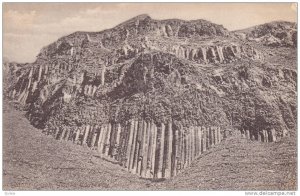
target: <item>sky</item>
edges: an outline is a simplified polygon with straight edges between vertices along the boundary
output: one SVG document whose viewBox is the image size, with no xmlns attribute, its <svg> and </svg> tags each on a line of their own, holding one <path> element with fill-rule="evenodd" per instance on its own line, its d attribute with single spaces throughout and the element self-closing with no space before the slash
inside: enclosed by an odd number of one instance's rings
<svg viewBox="0 0 300 196">
<path fill-rule="evenodd" d="M 141 14 L 147 14 L 154 19 L 167 19 L 176 18 L 186 20 L 203 19 L 222 25 L 229 30 L 234 30 L 246 28 L 256 25 L 278 20 L 296 22 L 297 20 L 297 3 L 3 3 L 3 56 L 11 61 L 22 63 L 35 61 L 37 55 L 42 47 L 54 42 L 59 38 L 77 31 L 101 31 L 105 29 L 111 28 L 131 18 Z"/>
</svg>

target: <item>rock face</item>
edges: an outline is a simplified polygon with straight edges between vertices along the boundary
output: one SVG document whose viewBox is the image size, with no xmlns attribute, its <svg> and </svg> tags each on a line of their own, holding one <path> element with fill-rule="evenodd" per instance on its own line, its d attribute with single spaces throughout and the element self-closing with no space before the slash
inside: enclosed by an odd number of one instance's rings
<svg viewBox="0 0 300 196">
<path fill-rule="evenodd" d="M 238 36 L 243 35 L 249 40 L 262 43 L 267 46 L 286 46 L 291 47 L 289 46 L 296 47 L 297 45 L 297 25 L 294 23 L 288 22 L 276 21 L 274 22 L 268 23 L 261 25 L 256 26 L 248 29 L 237 31 Z"/>
<path fill-rule="evenodd" d="M 175 175 L 188 165 L 199 155 L 214 145 L 220 143 L 228 129 L 240 129 L 241 138 L 273 143 L 283 137 L 295 134 L 297 114 L 296 95 L 297 72 L 296 67 L 296 44 L 282 44 L 286 36 L 279 36 L 289 28 L 281 28 L 280 33 L 278 29 L 281 25 L 262 27 L 234 32 L 230 32 L 223 27 L 204 20 L 187 21 L 177 20 L 155 20 L 146 15 L 140 15 L 111 29 L 99 32 L 77 32 L 61 38 L 41 50 L 35 62 L 30 64 L 5 64 L 5 95 L 26 110 L 26 115 L 32 124 L 58 139 L 68 140 L 80 145 L 86 145 L 98 151 L 100 155 L 112 158 L 132 172 L 147 178 L 168 178 Z M 279 45 L 267 44 L 263 41 L 257 41 L 257 38 L 263 40 L 269 39 L 269 43 L 281 40 Z M 275 27 L 277 34 L 273 32 Z"/>
</svg>

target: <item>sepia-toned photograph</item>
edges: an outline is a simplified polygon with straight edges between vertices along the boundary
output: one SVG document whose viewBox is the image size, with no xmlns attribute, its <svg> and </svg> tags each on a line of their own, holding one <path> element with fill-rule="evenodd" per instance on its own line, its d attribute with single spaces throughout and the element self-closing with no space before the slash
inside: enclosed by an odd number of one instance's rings
<svg viewBox="0 0 300 196">
<path fill-rule="evenodd" d="M 284 191 L 297 191 L 297 136 L 297 10 L 298 3 L 106 3 L 22 3 L 4 2 L 2 6 L 2 94 L 2 191 L 246 191 Z"/>
</svg>

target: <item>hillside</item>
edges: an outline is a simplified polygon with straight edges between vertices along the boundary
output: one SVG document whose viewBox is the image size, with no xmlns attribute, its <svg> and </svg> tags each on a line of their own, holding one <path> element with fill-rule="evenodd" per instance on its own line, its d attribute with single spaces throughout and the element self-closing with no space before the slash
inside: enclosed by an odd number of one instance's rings
<svg viewBox="0 0 300 196">
<path fill-rule="evenodd" d="M 61 38 L 41 50 L 34 63 L 9 66 L 7 82 L 5 88 L 5 95 L 18 104 L 25 112 L 32 125 L 55 137 L 85 144 L 123 163 L 128 159 L 131 127 L 136 122 L 138 146 L 133 149 L 137 167 L 148 168 L 148 159 L 140 160 L 149 151 L 145 147 L 152 132 L 155 136 L 154 157 L 153 176 L 162 169 L 164 174 L 170 160 L 172 175 L 183 168 L 177 161 L 179 149 L 186 148 L 185 153 L 190 149 L 184 142 L 194 138 L 192 130 L 201 128 L 199 137 L 202 142 L 206 141 L 204 134 L 208 130 L 207 149 L 225 138 L 220 138 L 213 142 L 212 133 L 224 135 L 227 130 L 238 130 L 249 139 L 263 141 L 275 141 L 289 135 L 296 136 L 297 111 L 296 98 L 297 68 L 296 29 L 295 24 L 284 22 L 271 23 L 235 32 L 231 32 L 222 26 L 203 20 L 186 21 L 174 19 L 158 21 L 146 15 L 140 15 L 113 28 L 99 32 L 77 32 Z M 96 144 L 107 124 L 109 137 L 106 144 L 111 147 L 100 149 Z M 194 158 L 197 154 L 185 154 L 181 161 L 187 161 L 185 155 Z M 185 141 L 181 144 L 176 143 L 182 135 Z M 200 154 L 204 152 L 203 146 L 198 149 Z M 149 134 L 144 136 L 141 132 L 146 133 L 149 128 Z M 74 132 L 79 128 L 79 133 Z M 272 43 L 275 38 L 276 44 Z M 176 165 L 180 165 L 179 170 Z"/>
</svg>

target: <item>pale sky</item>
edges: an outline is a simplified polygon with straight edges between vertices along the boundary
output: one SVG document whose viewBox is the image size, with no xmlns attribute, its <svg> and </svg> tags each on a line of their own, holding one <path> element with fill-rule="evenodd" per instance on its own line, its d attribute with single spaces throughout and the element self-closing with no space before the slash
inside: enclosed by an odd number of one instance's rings
<svg viewBox="0 0 300 196">
<path fill-rule="evenodd" d="M 120 23 L 140 14 L 147 14 L 154 19 L 168 19 L 175 18 L 187 20 L 203 19 L 222 25 L 229 30 L 234 30 L 241 29 L 277 20 L 297 22 L 297 3 L 3 3 L 3 57 L 7 57 L 10 61 L 23 62 L 33 62 L 41 48 L 55 41 L 59 38 L 77 31 L 99 31 L 116 26 Z"/>
</svg>

